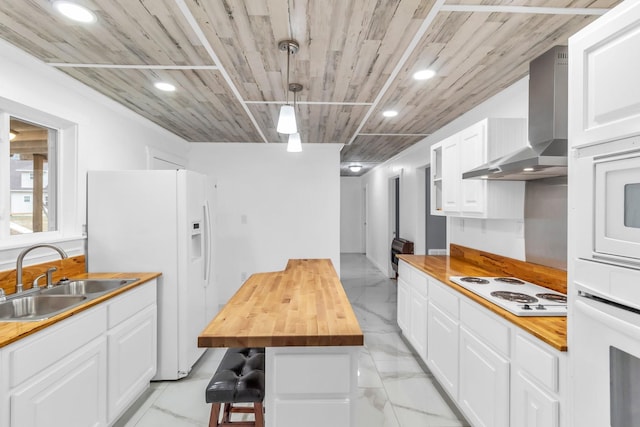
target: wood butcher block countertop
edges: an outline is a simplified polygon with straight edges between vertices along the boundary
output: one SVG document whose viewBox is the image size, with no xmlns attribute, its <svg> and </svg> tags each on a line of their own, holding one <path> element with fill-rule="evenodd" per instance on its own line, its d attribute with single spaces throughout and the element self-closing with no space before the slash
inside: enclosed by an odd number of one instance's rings
<svg viewBox="0 0 640 427">
<path fill-rule="evenodd" d="M 271 347 L 294 346 L 363 346 L 363 333 L 358 322 L 330 259 L 293 259 L 288 262 L 285 271 L 253 274 L 242 286 L 198 337 L 198 346 L 203 347 Z"/>
<path fill-rule="evenodd" d="M 7 322 L 0 322 L 0 348 L 46 328 L 80 312 L 97 305 L 103 302 L 151 280 L 161 275 L 160 273 L 85 273 L 70 277 L 70 280 L 78 280 L 94 278 L 110 279 L 111 278 L 117 279 L 138 278 L 139 280 L 80 305 L 72 308 L 64 312 L 43 320 L 35 321 Z"/>
<path fill-rule="evenodd" d="M 523 317 L 517 316 L 482 298 L 449 280 L 449 276 L 492 276 L 507 275 L 520 277 L 512 272 L 498 271 L 470 262 L 464 258 L 448 256 L 402 255 L 397 256 L 419 270 L 431 276 L 507 320 L 558 350 L 567 352 L 567 336 L 566 317 Z M 566 293 L 566 278 L 562 284 L 562 278 L 558 278 L 554 284 L 554 277 L 545 277 L 541 280 L 548 281 L 543 285 L 561 291 L 564 287 Z M 533 278 L 519 276 L 523 279 L 536 282 Z M 499 257 L 493 256 L 491 260 L 491 268 L 496 264 L 492 261 Z M 533 270 L 537 267 L 532 266 L 529 270 Z"/>
</svg>

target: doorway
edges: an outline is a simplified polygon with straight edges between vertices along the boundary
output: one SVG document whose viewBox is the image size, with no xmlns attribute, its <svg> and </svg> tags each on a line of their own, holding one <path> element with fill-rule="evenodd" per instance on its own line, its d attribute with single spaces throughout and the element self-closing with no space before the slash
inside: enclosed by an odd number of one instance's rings
<svg viewBox="0 0 640 427">
<path fill-rule="evenodd" d="M 400 176 L 390 178 L 389 183 L 389 236 L 387 250 L 390 250 L 393 239 L 400 236 Z M 395 278 L 395 272 L 392 266 L 390 257 L 388 257 L 388 273 L 390 278 Z"/>
</svg>

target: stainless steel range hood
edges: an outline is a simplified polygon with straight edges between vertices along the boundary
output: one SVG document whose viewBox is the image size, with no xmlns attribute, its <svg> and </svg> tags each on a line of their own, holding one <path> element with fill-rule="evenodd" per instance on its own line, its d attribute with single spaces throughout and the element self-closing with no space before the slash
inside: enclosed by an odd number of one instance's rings
<svg viewBox="0 0 640 427">
<path fill-rule="evenodd" d="M 523 181 L 567 175 L 567 126 L 568 104 L 568 65 L 567 46 L 556 46 L 551 49 L 530 63 L 529 90 L 529 146 L 462 174 L 464 179 L 494 179 Z"/>
</svg>

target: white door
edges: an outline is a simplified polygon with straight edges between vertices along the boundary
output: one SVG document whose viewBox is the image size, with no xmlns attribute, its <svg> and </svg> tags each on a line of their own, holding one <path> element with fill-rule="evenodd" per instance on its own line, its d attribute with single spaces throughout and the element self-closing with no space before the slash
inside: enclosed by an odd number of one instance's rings
<svg viewBox="0 0 640 427">
<path fill-rule="evenodd" d="M 628 258 L 640 263 L 640 153 L 631 156 L 595 163 L 595 219 L 595 253 Z"/>
<path fill-rule="evenodd" d="M 443 166 L 442 173 L 442 199 L 443 211 L 448 212 L 459 212 L 460 208 L 459 200 L 460 198 L 460 185 L 461 179 L 458 135 L 455 135 L 443 141 L 442 146 L 442 162 Z"/>
<path fill-rule="evenodd" d="M 459 334 L 457 321 L 452 319 L 437 306 L 429 301 L 428 320 L 427 324 L 428 326 L 428 365 L 442 386 L 445 387 L 452 397 L 456 399 L 458 392 L 458 341 Z"/>
<path fill-rule="evenodd" d="M 545 391 L 528 378 L 522 371 L 518 370 L 515 374 L 513 382 L 511 417 L 513 426 L 526 427 L 559 427 L 559 410 L 560 404 L 557 398 Z"/>
<path fill-rule="evenodd" d="M 571 351 L 572 357 L 573 397 L 574 401 L 572 409 L 574 426 L 600 426 L 623 427 L 640 425 L 640 413 L 637 408 L 640 397 L 640 384 L 637 380 L 640 376 L 640 316 L 636 310 L 624 310 L 619 304 L 613 305 L 583 297 L 577 297 L 573 310 Z"/>
<path fill-rule="evenodd" d="M 179 262 L 179 274 L 178 291 L 179 305 L 178 309 L 179 325 L 179 373 L 186 375 L 206 349 L 197 347 L 197 337 L 211 319 L 207 319 L 207 295 L 206 290 L 208 259 L 210 237 L 207 224 L 206 183 L 206 176 L 190 171 L 179 171 L 178 192 L 178 225 L 179 233 L 183 236 L 179 245 L 185 245 L 184 250 L 178 250 Z"/>
<path fill-rule="evenodd" d="M 399 277 L 397 283 L 397 322 L 404 335 L 408 336 L 410 332 L 409 330 L 410 316 L 410 292 L 409 285 L 404 281 L 402 277 Z"/>
<path fill-rule="evenodd" d="M 509 378 L 509 361 L 496 353 L 476 338 L 462 325 L 460 331 L 460 379 L 459 400 L 465 413 L 469 418 L 472 424 L 479 427 L 509 427 L 509 399 L 510 395 Z"/>
<path fill-rule="evenodd" d="M 106 394 L 107 387 L 106 342 L 104 338 L 98 338 L 47 369 L 11 393 L 11 427 L 99 427 L 107 425 Z"/>
<path fill-rule="evenodd" d="M 483 121 L 466 129 L 460 133 L 460 163 L 461 173 L 471 170 L 481 165 L 486 162 L 486 131 L 487 122 Z M 485 189 L 487 184 L 486 180 L 476 179 L 469 179 L 465 180 L 461 180 L 461 211 L 471 213 L 483 213 L 485 210 Z"/>
<path fill-rule="evenodd" d="M 640 2 L 629 0 L 618 6 L 571 38 L 569 42 L 569 62 L 572 73 L 569 91 L 571 135 L 571 143 L 573 147 L 603 141 L 618 139 L 640 132 L 640 86 L 637 79 L 640 74 Z"/>
</svg>

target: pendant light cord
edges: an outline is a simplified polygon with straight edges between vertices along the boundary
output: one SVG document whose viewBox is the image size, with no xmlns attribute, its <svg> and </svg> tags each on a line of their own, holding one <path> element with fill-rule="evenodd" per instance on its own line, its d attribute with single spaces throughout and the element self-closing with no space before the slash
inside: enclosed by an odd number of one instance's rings
<svg viewBox="0 0 640 427">
<path fill-rule="evenodd" d="M 290 58 L 291 50 L 290 46 L 287 46 L 287 72 L 286 89 L 285 87 L 286 93 L 286 103 L 288 106 L 288 100 L 289 84 L 290 64 Z"/>
</svg>

